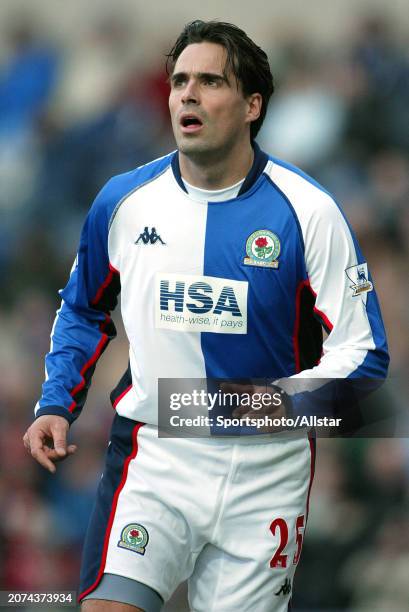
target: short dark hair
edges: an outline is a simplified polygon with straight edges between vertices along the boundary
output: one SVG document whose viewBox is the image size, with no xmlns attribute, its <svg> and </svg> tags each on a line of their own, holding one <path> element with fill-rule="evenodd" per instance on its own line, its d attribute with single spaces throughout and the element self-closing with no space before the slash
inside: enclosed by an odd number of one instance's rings
<svg viewBox="0 0 409 612">
<path fill-rule="evenodd" d="M 262 104 L 259 118 L 251 123 L 250 129 L 251 139 L 255 138 L 260 129 L 265 117 L 269 100 L 274 90 L 273 78 L 266 53 L 249 38 L 245 32 L 235 25 L 226 22 L 194 20 L 186 25 L 167 56 L 166 69 L 169 76 L 172 72 L 178 58 L 184 49 L 190 44 L 204 42 L 210 42 L 218 44 L 224 47 L 227 53 L 227 61 L 226 65 L 230 67 L 237 80 L 241 85 L 244 97 L 254 93 L 260 93 L 262 97 Z"/>
</svg>

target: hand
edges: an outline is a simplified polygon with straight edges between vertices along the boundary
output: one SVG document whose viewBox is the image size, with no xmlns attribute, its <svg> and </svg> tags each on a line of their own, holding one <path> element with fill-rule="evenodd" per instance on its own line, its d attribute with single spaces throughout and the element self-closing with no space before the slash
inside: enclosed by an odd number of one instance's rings
<svg viewBox="0 0 409 612">
<path fill-rule="evenodd" d="M 65 459 L 74 453 L 78 448 L 74 445 L 67 445 L 67 434 L 69 427 L 68 421 L 63 417 L 52 415 L 44 415 L 35 420 L 25 433 L 23 439 L 25 448 L 31 453 L 32 457 L 46 469 L 53 474 L 57 471 L 54 463 Z"/>
<path fill-rule="evenodd" d="M 286 406 L 282 399 L 282 393 L 279 388 L 269 385 L 246 384 L 230 383 L 223 382 L 220 386 L 222 393 L 232 393 L 246 397 L 246 403 L 239 406 L 233 410 L 232 416 L 239 418 L 260 418 L 264 416 L 268 416 L 274 418 L 286 417 Z M 259 432 L 273 433 L 281 431 L 285 428 L 281 426 L 266 426 L 259 426 Z M 252 399 L 248 402 L 248 398 Z M 257 408 L 253 407 L 257 404 Z"/>
</svg>

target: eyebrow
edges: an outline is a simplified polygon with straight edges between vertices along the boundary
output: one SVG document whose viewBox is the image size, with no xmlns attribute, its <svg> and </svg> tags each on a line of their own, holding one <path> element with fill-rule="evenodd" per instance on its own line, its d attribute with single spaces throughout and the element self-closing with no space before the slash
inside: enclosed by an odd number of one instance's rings
<svg viewBox="0 0 409 612">
<path fill-rule="evenodd" d="M 199 80 L 208 79 L 212 79 L 216 81 L 224 82 L 229 85 L 230 84 L 227 78 L 224 74 L 220 74 L 208 72 L 199 72 L 195 74 Z M 186 72 L 178 72 L 171 75 L 169 80 L 172 84 L 180 78 L 188 76 Z"/>
</svg>

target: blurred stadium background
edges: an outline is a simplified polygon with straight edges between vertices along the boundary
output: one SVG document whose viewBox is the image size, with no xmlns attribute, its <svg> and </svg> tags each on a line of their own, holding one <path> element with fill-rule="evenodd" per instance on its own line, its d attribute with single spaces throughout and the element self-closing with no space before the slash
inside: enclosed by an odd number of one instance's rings
<svg viewBox="0 0 409 612">
<path fill-rule="evenodd" d="M 122 331 L 99 364 L 84 414 L 71 430 L 79 451 L 51 478 L 26 455 L 20 438 L 31 420 L 43 377 L 43 354 L 48 351 L 50 329 L 59 301 L 56 289 L 64 285 L 76 252 L 80 226 L 93 197 L 111 175 L 134 167 L 173 149 L 168 119 L 163 55 L 186 22 L 194 18 L 218 18 L 239 24 L 269 52 L 277 88 L 259 142 L 266 150 L 302 166 L 337 196 L 354 226 L 375 278 L 388 333 L 395 400 L 407 409 L 409 358 L 408 265 L 409 253 L 409 17 L 407 1 L 325 0 L 236 3 L 224 1 L 200 3 L 177 0 L 167 4 L 125 0 L 108 1 L 2 0 L 0 6 L 0 269 L 3 290 L 0 295 L 0 405 L 0 590 L 76 590 L 81 544 L 103 460 L 112 413 L 107 395 L 127 364 L 127 348 Z M 407 438 L 388 439 L 319 440 L 317 468 L 306 541 L 296 579 L 294 607 L 298 612 L 332 610 L 399 612 L 409 610 L 409 446 Z M 186 611 L 183 586 L 167 610 Z"/>
</svg>

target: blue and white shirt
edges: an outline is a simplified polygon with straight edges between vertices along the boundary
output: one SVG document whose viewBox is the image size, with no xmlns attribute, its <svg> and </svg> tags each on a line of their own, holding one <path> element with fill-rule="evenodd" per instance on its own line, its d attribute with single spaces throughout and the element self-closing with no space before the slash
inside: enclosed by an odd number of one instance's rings
<svg viewBox="0 0 409 612">
<path fill-rule="evenodd" d="M 318 184 L 295 167 L 266 155 L 255 145 L 255 161 L 237 196 L 225 201 L 201 201 L 188 194 L 180 174 L 177 151 L 109 181 L 95 199 L 82 230 L 78 254 L 66 287 L 61 291 L 62 303 L 52 330 L 51 349 L 46 358 L 46 379 L 35 415 L 57 414 L 72 422 L 81 412 L 98 358 L 116 333 L 110 314 L 121 290 L 122 317 L 129 342 L 129 367 L 110 397 L 119 415 L 155 425 L 158 417 L 157 392 L 159 378 L 267 378 L 271 380 L 293 376 L 319 378 L 385 378 L 389 361 L 385 332 L 372 280 L 353 233 L 335 200 Z M 329 334 L 323 343 L 322 328 Z"/>
</svg>

